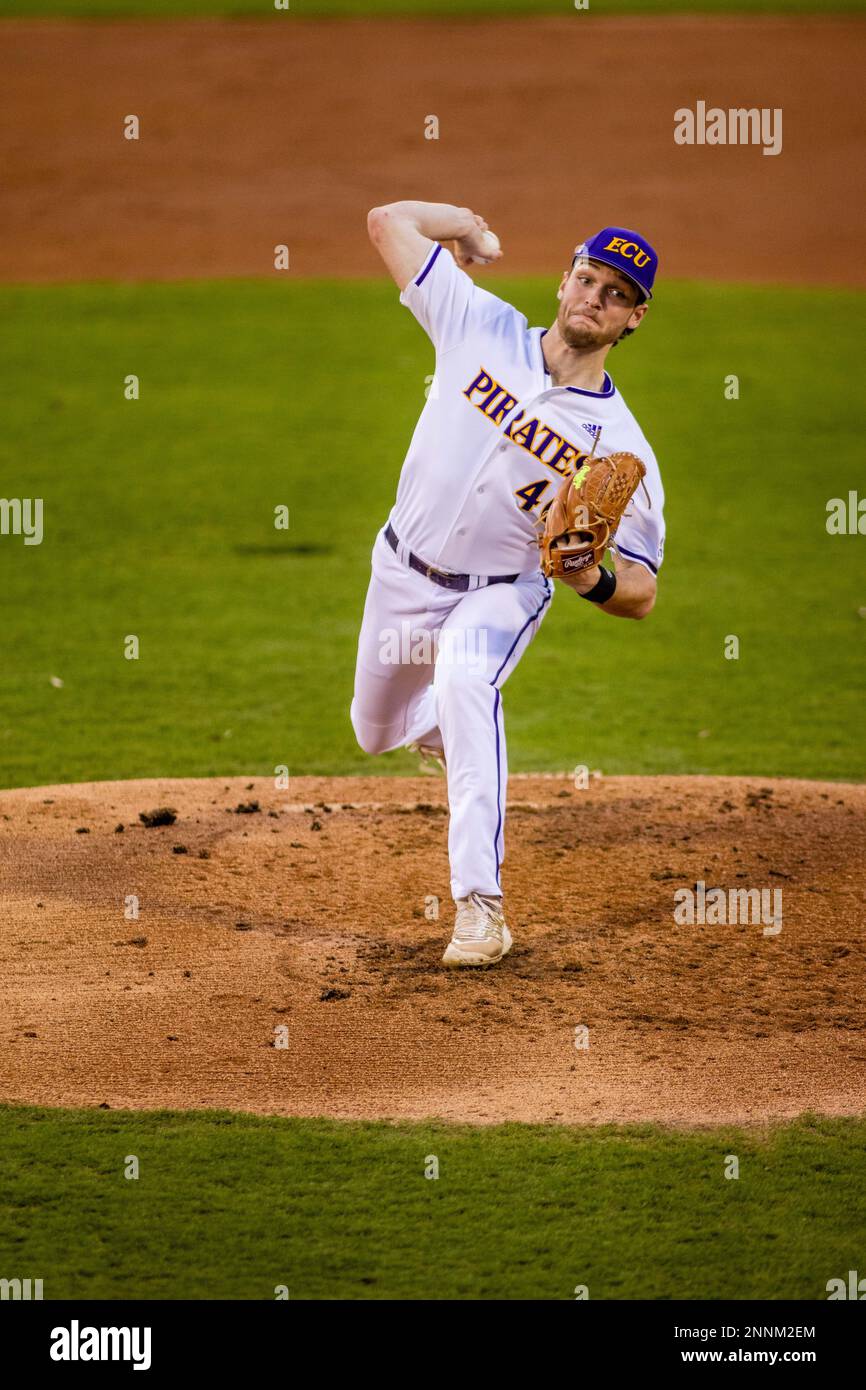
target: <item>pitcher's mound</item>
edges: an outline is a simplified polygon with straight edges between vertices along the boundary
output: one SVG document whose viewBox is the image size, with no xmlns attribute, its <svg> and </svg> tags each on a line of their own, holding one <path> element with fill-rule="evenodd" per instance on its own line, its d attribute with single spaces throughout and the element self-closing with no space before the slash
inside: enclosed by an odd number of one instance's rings
<svg viewBox="0 0 866 1390">
<path fill-rule="evenodd" d="M 439 962 L 451 928 L 444 780 L 418 778 L 297 778 L 282 792 L 269 780 L 230 779 L 87 784 L 0 792 L 0 873 L 3 885 L 0 1098 L 24 1102 L 121 1107 L 221 1107 L 282 1114 L 500 1121 L 713 1123 L 866 1110 L 863 919 L 865 787 L 830 783 L 704 778 L 609 778 L 578 789 L 567 776 L 513 778 L 503 883 L 515 947 L 504 963 L 485 971 L 447 971 Z M 145 826 L 139 814 L 172 808 L 174 823 Z M 682 921 L 681 890 L 692 890 L 696 921 Z"/>
</svg>

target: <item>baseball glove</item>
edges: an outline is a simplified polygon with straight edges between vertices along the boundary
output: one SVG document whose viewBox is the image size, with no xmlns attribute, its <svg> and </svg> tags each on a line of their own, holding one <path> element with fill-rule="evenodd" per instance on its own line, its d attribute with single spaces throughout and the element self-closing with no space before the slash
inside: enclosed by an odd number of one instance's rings
<svg viewBox="0 0 866 1390">
<path fill-rule="evenodd" d="M 604 457 L 587 459 L 577 471 L 563 482 L 547 511 L 544 531 L 538 538 L 543 573 L 548 577 L 563 579 L 599 564 L 610 544 L 627 506 L 646 473 L 645 465 L 632 453 L 620 452 Z"/>
</svg>

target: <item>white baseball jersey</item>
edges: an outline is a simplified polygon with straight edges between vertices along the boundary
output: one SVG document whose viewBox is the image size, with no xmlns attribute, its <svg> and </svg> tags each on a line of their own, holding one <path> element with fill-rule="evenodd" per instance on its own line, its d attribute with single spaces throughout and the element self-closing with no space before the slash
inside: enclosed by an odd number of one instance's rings
<svg viewBox="0 0 866 1390">
<path fill-rule="evenodd" d="M 539 568 L 538 534 L 541 515 L 561 483 L 590 452 L 599 429 L 597 457 L 624 450 L 636 454 L 646 464 L 645 493 L 640 486 L 617 530 L 616 543 L 623 556 L 656 573 L 662 561 L 664 540 L 663 491 L 657 461 L 642 432 L 607 372 L 600 393 L 552 384 L 541 346 L 546 329 L 534 327 L 512 306 L 476 284 L 438 243 L 400 297 L 426 331 L 436 350 L 435 376 L 404 462 L 390 523 L 402 543 L 430 564 L 452 571 L 479 575 L 526 574 Z"/>
</svg>

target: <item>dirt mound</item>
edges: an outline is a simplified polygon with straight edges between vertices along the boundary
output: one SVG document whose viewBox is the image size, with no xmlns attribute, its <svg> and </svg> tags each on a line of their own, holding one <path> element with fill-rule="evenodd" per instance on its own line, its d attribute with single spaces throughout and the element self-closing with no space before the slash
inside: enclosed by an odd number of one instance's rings
<svg viewBox="0 0 866 1390">
<path fill-rule="evenodd" d="M 442 778 L 296 778 L 281 792 L 268 780 L 231 779 L 87 784 L 0 792 L 0 880 L 2 884 L 0 1097 L 22 1102 L 140 1107 L 222 1107 L 280 1114 L 578 1122 L 654 1120 L 685 1124 L 791 1116 L 806 1110 L 842 1115 L 866 1110 L 866 1043 L 863 1005 L 866 788 L 852 785 L 706 778 L 609 778 L 578 790 L 566 775 L 513 778 L 504 882 L 516 947 L 499 968 L 449 973 L 439 962 L 450 931 L 445 788 Z M 712 925 L 674 921 L 675 892 L 698 884 L 765 889 L 781 910 L 781 930 L 758 921 Z M 139 814 L 173 809 L 173 823 L 145 826 Z"/>
<path fill-rule="evenodd" d="M 853 284 L 864 283 L 855 176 L 866 131 L 860 91 L 863 25 L 859 17 L 602 17 L 573 11 L 562 16 L 484 20 L 305 20 L 292 13 L 259 21 L 4 22 L 0 28 L 0 280 L 138 279 L 272 274 L 275 245 L 289 246 L 291 276 L 382 275 L 365 233 L 366 209 L 404 196 L 471 204 L 501 232 L 507 256 L 502 273 L 559 273 L 577 239 L 611 222 L 641 228 L 660 249 L 663 276 Z M 674 142 L 674 112 L 705 105 L 783 110 L 782 153 L 766 157 L 759 146 L 680 146 Z M 139 140 L 123 138 L 126 115 L 139 116 Z M 424 138 L 430 115 L 439 121 L 438 139 Z"/>
</svg>

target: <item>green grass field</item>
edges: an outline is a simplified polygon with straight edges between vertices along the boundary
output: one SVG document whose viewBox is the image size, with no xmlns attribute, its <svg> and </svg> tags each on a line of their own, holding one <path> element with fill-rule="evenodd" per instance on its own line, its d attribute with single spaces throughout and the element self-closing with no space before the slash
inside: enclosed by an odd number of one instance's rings
<svg viewBox="0 0 866 1390">
<path fill-rule="evenodd" d="M 317 17 L 420 16 L 454 18 L 462 16 L 557 15 L 575 14 L 575 0 L 289 0 L 287 8 L 276 11 L 273 0 L 4 0 L 3 17 L 169 18 L 234 16 L 248 18 L 275 18 L 278 23 L 291 18 Z M 866 10 L 866 0 L 829 0 L 826 5 L 817 0 L 591 0 L 588 9 L 580 13 L 581 19 L 624 14 L 652 15 L 669 13 L 758 14 L 852 13 Z"/>
<path fill-rule="evenodd" d="M 0 669 L 0 786 L 159 775 L 266 774 L 285 762 L 293 773 L 408 772 L 416 763 L 406 752 L 371 761 L 356 747 L 348 718 L 356 641 L 375 533 L 385 520 L 433 360 L 429 343 L 388 282 L 298 282 L 271 280 L 178 284 L 109 284 L 0 288 L 0 365 L 7 393 L 0 453 L 3 496 L 44 498 L 44 540 L 28 547 L 21 536 L 0 535 L 5 660 Z M 612 373 L 656 449 L 666 486 L 667 549 L 656 610 L 643 624 L 611 620 L 564 590 L 505 693 L 510 760 L 514 770 L 553 770 L 586 763 L 607 772 L 708 772 L 860 779 L 866 768 L 860 728 L 866 635 L 862 537 L 826 534 L 826 502 L 858 486 L 863 427 L 850 390 L 862 294 L 667 282 L 640 332 L 612 355 Z M 495 282 L 537 324 L 552 318 L 553 280 Z M 123 398 L 128 373 L 140 377 L 140 400 Z M 274 507 L 290 507 L 290 529 L 274 529 Z M 723 658 L 728 634 L 740 637 L 740 660 Z M 739 376 L 740 399 L 725 400 L 724 379 Z M 139 660 L 123 658 L 128 634 L 140 638 Z"/>
<path fill-rule="evenodd" d="M 257 1118 L 226 1113 L 114 1113 L 1 1107 L 0 1265 L 3 1275 L 45 1279 L 44 1298 L 271 1299 L 281 1283 L 293 1299 L 574 1299 L 576 1285 L 587 1285 L 590 1299 L 824 1299 L 827 1280 L 861 1266 L 866 1230 L 866 1192 L 861 1177 L 866 1121 L 811 1119 L 762 1131 L 726 1129 L 682 1133 L 642 1127 L 588 1129 L 509 1125 L 484 1130 L 467 1126 L 358 1124 Z M 739 1158 L 739 1179 L 724 1178 L 726 1155 Z M 139 1158 L 139 1179 L 123 1176 L 129 1154 Z M 439 1178 L 423 1176 L 430 1154 L 438 1157 Z"/>
</svg>

